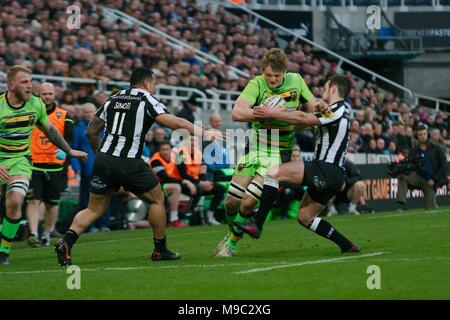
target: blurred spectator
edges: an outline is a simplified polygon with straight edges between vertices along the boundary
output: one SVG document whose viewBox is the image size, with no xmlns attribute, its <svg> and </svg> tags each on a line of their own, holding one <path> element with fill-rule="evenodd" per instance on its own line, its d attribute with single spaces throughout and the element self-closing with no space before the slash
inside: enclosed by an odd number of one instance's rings
<svg viewBox="0 0 450 320">
<path fill-rule="evenodd" d="M 343 202 L 344 203 L 349 203 L 348 209 L 348 213 L 357 215 L 361 214 L 357 210 L 357 204 L 365 205 L 365 200 L 364 195 L 365 185 L 360 171 L 354 163 L 347 158 L 344 163 L 345 173 L 345 184 L 343 188 L 329 204 L 328 207 L 328 216 L 336 215 L 338 213 L 335 204 Z M 384 142 L 381 138 L 380 140 Z"/>
<path fill-rule="evenodd" d="M 395 141 L 390 141 L 388 147 L 385 152 L 385 153 L 390 155 L 394 155 L 398 154 L 397 147 Z"/>
<path fill-rule="evenodd" d="M 160 127 L 157 127 L 154 131 L 154 137 L 152 138 L 151 139 L 152 135 L 151 134 L 146 136 L 146 140 L 148 136 L 148 138 L 152 140 L 147 144 L 146 142 L 146 144 L 150 150 L 150 154 L 154 154 L 159 151 L 161 143 L 165 141 L 166 139 L 166 133 L 164 129 Z"/>
<path fill-rule="evenodd" d="M 181 110 L 177 113 L 177 116 L 185 119 L 193 123 L 198 120 L 196 115 L 195 113 L 197 109 L 197 108 L 200 104 L 198 100 L 196 100 L 202 97 L 198 94 L 194 92 L 190 95 L 189 99 L 183 102 L 183 106 Z"/>
<path fill-rule="evenodd" d="M 385 142 L 382 138 L 378 138 L 376 141 L 376 154 L 386 154 L 385 149 Z"/>
<path fill-rule="evenodd" d="M 399 205 L 399 211 L 403 211 L 407 209 L 406 202 L 406 195 L 409 186 L 421 189 L 424 193 L 425 209 L 432 209 L 437 208 L 436 195 L 436 189 L 444 185 L 448 185 L 447 168 L 447 161 L 445 153 L 441 147 L 429 141 L 427 128 L 424 126 L 419 126 L 416 133 L 419 143 L 419 145 L 410 150 L 409 155 L 412 158 L 420 157 L 424 159 L 424 165 L 418 168 L 414 171 L 406 175 L 402 174 L 398 176 L 398 184 L 397 201 Z"/>
<path fill-rule="evenodd" d="M 150 159 L 152 155 L 151 148 L 151 144 L 154 138 L 154 132 L 153 130 L 149 130 L 145 138 L 145 142 L 142 153 L 143 158 L 148 160 Z"/>
<path fill-rule="evenodd" d="M 90 185 L 95 157 L 95 150 L 93 150 L 89 141 L 86 135 L 86 131 L 89 121 L 91 121 L 95 115 L 96 109 L 95 105 L 91 103 L 87 103 L 82 106 L 83 114 L 83 118 L 75 125 L 74 136 L 74 144 L 72 148 L 86 152 L 88 154 L 88 158 L 85 162 L 75 158 L 71 158 L 71 162 L 73 169 L 80 178 L 79 197 L 79 210 L 85 209 L 88 205 Z M 109 231 L 110 223 L 110 215 L 108 210 L 90 229 L 91 232 L 96 230 L 105 231 Z"/>
<path fill-rule="evenodd" d="M 227 168 L 230 166 L 225 142 L 216 140 L 217 141 L 203 141 L 203 161 L 207 166 L 208 170 L 214 171 L 223 168 Z M 215 113 L 210 116 L 209 120 L 210 128 L 221 131 L 223 130 L 222 125 L 222 119 L 219 113 Z"/>
<path fill-rule="evenodd" d="M 430 131 L 430 141 L 435 144 L 441 146 L 443 150 L 447 150 L 447 147 L 445 142 L 441 135 L 440 130 L 437 128 L 435 128 Z"/>
<path fill-rule="evenodd" d="M 288 219 L 289 215 L 289 209 L 293 201 L 302 199 L 305 192 L 305 188 L 301 185 L 297 185 L 283 184 L 281 190 L 278 194 L 277 204 L 280 208 L 280 214 L 283 219 Z M 290 160 L 292 161 L 301 160 L 301 153 L 300 148 L 297 144 L 293 149 Z"/>
<path fill-rule="evenodd" d="M 170 213 L 168 227 L 184 227 L 189 226 L 180 220 L 178 209 L 181 192 L 191 196 L 195 196 L 196 188 L 194 184 L 188 180 L 182 178 L 182 177 L 175 162 L 175 156 L 172 151 L 169 141 L 165 140 L 160 143 L 160 150 L 153 155 L 150 161 L 150 165 L 160 181 L 165 194 L 168 200 Z"/>
<path fill-rule="evenodd" d="M 197 145 L 197 137 L 191 137 L 189 142 L 184 145 L 179 152 L 178 157 L 179 160 L 178 169 L 181 174 L 182 178 L 191 181 L 196 187 L 196 193 L 193 198 L 191 204 L 191 210 L 197 207 L 197 205 L 202 195 L 206 196 L 211 195 L 213 196 L 210 206 L 207 211 L 207 222 L 214 225 L 220 224 L 215 218 L 215 213 L 219 205 L 225 197 L 225 189 L 221 184 L 207 180 L 206 171 L 206 166 L 202 164 L 202 154 Z"/>
</svg>

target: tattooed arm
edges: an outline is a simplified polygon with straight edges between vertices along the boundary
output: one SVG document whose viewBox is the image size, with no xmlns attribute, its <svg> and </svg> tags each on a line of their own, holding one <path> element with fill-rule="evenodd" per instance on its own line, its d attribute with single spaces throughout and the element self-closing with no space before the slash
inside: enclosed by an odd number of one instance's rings
<svg viewBox="0 0 450 320">
<path fill-rule="evenodd" d="M 38 128 L 43 132 L 52 143 L 60 149 L 67 153 L 69 153 L 72 149 L 65 139 L 63 137 L 57 130 L 50 121 L 48 121 L 43 125 L 41 124 L 37 124 Z"/>
<path fill-rule="evenodd" d="M 98 149 L 100 143 L 100 139 L 99 135 L 102 130 L 103 130 L 105 126 L 105 122 L 101 119 L 95 116 L 94 117 L 91 121 L 90 121 L 88 125 L 86 134 L 87 136 L 93 151 L 97 153 L 97 147 Z"/>
<path fill-rule="evenodd" d="M 67 142 L 63 137 L 57 130 L 49 120 L 43 124 L 37 124 L 37 126 L 47 137 L 54 145 L 65 152 L 70 156 L 83 159 L 87 159 L 87 154 L 84 152 L 76 150 L 73 150 Z"/>
</svg>

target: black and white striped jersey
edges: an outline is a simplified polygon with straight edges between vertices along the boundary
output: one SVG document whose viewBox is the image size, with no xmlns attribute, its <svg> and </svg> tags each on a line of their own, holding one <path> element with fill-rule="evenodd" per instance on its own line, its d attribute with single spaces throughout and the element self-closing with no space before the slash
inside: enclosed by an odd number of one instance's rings
<svg viewBox="0 0 450 320">
<path fill-rule="evenodd" d="M 337 102 L 330 106 L 332 114 L 326 116 L 322 115 L 319 116 L 320 125 L 317 127 L 316 135 L 315 160 L 320 160 L 337 165 L 343 168 L 345 156 L 347 150 L 349 139 L 349 134 L 350 116 L 349 105 L 342 100 Z"/>
<path fill-rule="evenodd" d="M 145 137 L 158 115 L 169 113 L 165 105 L 161 103 L 148 92 L 144 90 L 136 88 L 130 88 L 119 92 L 110 97 L 100 108 L 95 115 L 105 121 L 105 133 L 99 149 L 99 152 L 118 157 L 125 158 L 141 158 Z"/>
</svg>

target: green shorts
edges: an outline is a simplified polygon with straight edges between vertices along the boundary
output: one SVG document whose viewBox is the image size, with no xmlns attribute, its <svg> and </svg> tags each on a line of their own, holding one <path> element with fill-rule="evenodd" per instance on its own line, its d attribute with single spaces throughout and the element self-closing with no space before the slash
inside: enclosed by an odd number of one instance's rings
<svg viewBox="0 0 450 320">
<path fill-rule="evenodd" d="M 9 176 L 16 176 L 20 175 L 28 177 L 28 179 L 31 179 L 32 173 L 32 166 L 30 161 L 27 157 L 23 156 L 19 157 L 13 158 L 4 158 L 0 159 L 0 164 L 1 166 L 5 166 L 8 168 L 8 172 Z M 0 185 L 2 185 L 6 183 L 7 182 L 0 179 Z"/>
<path fill-rule="evenodd" d="M 238 176 L 254 176 L 257 174 L 263 177 L 265 177 L 268 169 L 275 165 L 278 165 L 285 162 L 289 161 L 290 159 L 291 150 L 285 150 L 281 151 L 277 150 L 270 150 L 270 152 L 261 150 L 250 150 L 240 158 L 235 168 L 233 175 Z"/>
</svg>

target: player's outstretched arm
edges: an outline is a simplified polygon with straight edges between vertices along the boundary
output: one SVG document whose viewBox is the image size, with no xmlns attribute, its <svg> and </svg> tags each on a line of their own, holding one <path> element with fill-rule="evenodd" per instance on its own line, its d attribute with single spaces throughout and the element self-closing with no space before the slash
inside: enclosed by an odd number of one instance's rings
<svg viewBox="0 0 450 320">
<path fill-rule="evenodd" d="M 205 138 L 207 140 L 212 140 L 216 139 L 221 140 L 223 139 L 223 133 L 217 130 L 206 130 L 201 127 L 194 124 L 190 122 L 185 119 L 177 117 L 172 114 L 161 114 L 157 116 L 156 121 L 160 124 L 174 130 L 175 129 L 181 129 L 179 128 L 185 129 L 192 135 L 193 135 Z"/>
<path fill-rule="evenodd" d="M 288 112 L 278 108 L 260 107 L 253 109 L 253 113 L 256 119 L 261 120 L 265 120 L 270 119 L 283 121 L 292 124 L 297 125 L 310 126 L 319 125 L 320 123 L 319 119 L 315 115 L 311 113 L 307 113 L 300 111 L 292 111 Z"/>
<path fill-rule="evenodd" d="M 65 152 L 70 156 L 82 159 L 87 159 L 87 153 L 77 150 L 73 150 L 67 142 L 63 137 L 57 130 L 49 120 L 44 124 L 37 124 L 38 128 L 42 131 L 53 144 Z"/>
<path fill-rule="evenodd" d="M 102 130 L 104 129 L 105 125 L 105 121 L 104 121 L 96 116 L 94 116 L 92 120 L 89 123 L 86 132 L 86 134 L 90 144 L 93 151 L 96 152 L 98 148 L 100 143 L 100 139 L 99 135 Z"/>
</svg>

